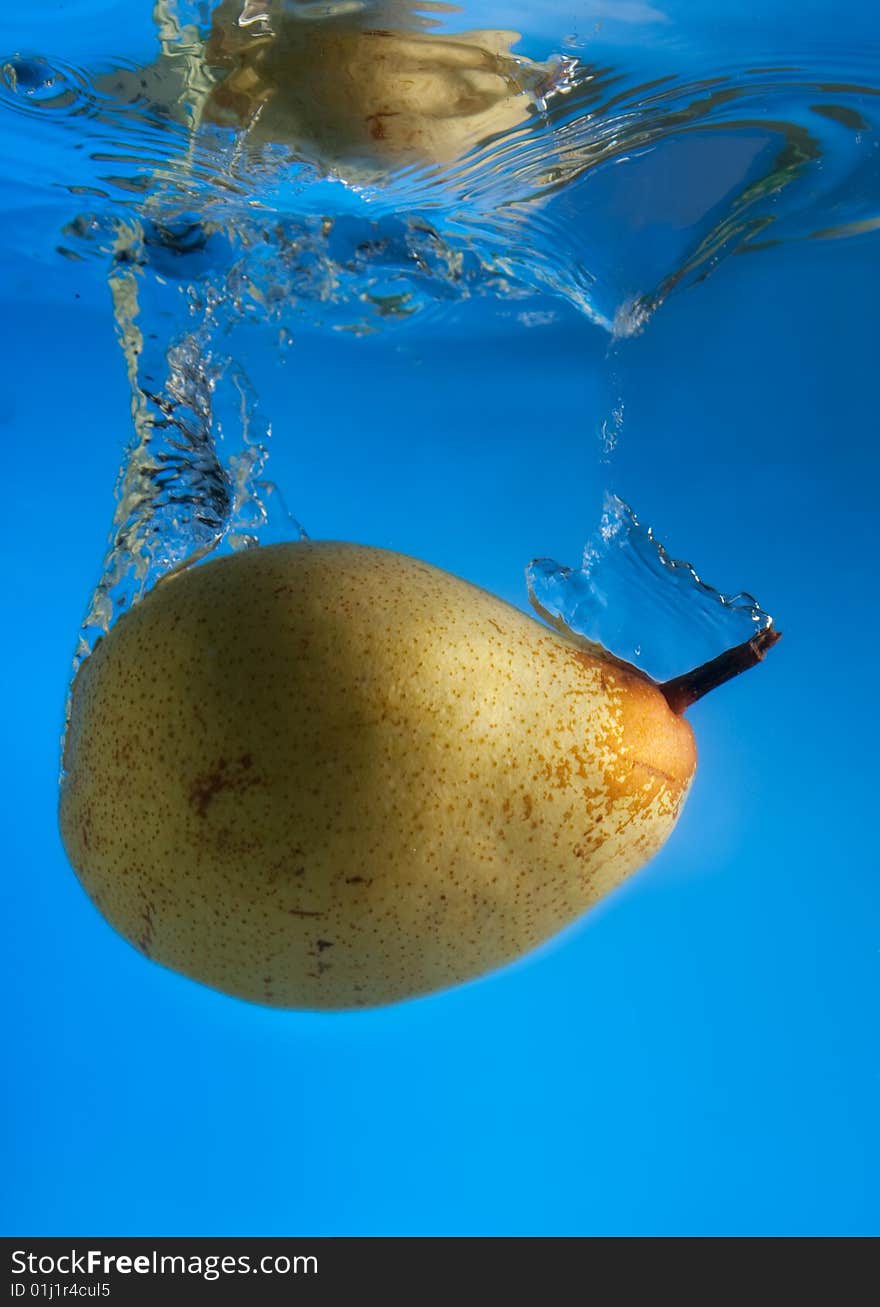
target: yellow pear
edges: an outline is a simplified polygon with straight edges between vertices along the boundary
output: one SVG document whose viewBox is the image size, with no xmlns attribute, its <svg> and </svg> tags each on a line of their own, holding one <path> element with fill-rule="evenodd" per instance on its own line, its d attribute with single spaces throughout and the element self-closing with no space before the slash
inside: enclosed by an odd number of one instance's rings
<svg viewBox="0 0 880 1307">
<path fill-rule="evenodd" d="M 658 851 L 675 824 L 695 769 L 694 736 L 678 711 L 699 694 L 762 657 L 773 631 L 665 687 L 444 571 L 397 553 L 338 542 L 300 542 L 262 547 L 190 568 L 163 581 L 111 629 L 80 668 L 73 687 L 60 804 L 60 825 L 67 852 L 86 890 L 107 919 L 148 957 L 229 994 L 280 1007 L 332 1009 L 387 1003 L 466 981 L 521 956 L 573 920 Z"/>
</svg>

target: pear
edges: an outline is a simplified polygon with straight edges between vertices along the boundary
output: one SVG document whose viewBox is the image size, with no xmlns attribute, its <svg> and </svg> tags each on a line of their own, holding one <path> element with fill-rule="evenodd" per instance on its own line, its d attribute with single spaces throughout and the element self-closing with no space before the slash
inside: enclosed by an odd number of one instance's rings
<svg viewBox="0 0 880 1307">
<path fill-rule="evenodd" d="M 165 580 L 119 620 L 80 667 L 72 689 L 60 802 L 60 828 L 71 863 L 99 911 L 144 955 L 228 994 L 279 1007 L 338 1009 L 389 1003 L 456 984 L 515 960 L 559 931 L 651 858 L 672 832 L 694 774 L 696 745 L 681 709 L 711 686 L 758 660 L 777 634 L 773 631 L 662 687 L 637 670 L 556 631 L 484 591 L 423 562 L 385 550 L 337 542 L 298 542 L 260 547 L 189 568 Z"/>
</svg>

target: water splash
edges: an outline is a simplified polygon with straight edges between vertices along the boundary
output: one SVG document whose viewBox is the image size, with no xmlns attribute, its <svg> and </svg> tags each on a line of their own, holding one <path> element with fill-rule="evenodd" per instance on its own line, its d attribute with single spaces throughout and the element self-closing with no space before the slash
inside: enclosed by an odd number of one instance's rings
<svg viewBox="0 0 880 1307">
<path fill-rule="evenodd" d="M 125 455 L 116 488 L 116 507 L 102 575 L 92 597 L 77 645 L 76 665 L 85 658 L 113 621 L 163 578 L 217 550 L 248 548 L 262 541 L 306 535 L 299 523 L 289 514 L 278 489 L 263 477 L 271 432 L 248 376 L 223 345 L 242 312 L 241 302 L 230 295 L 226 271 L 216 272 L 206 251 L 209 238 L 199 227 L 184 223 L 159 229 L 138 224 L 109 231 L 93 222 L 84 234 L 113 254 L 109 280 L 118 335 L 131 387 L 133 436 Z M 162 337 L 140 324 L 164 320 L 168 324 Z M 174 259 L 188 266 L 175 281 L 167 274 Z"/>
<path fill-rule="evenodd" d="M 234 350 L 235 332 L 252 328 L 275 330 L 274 347 L 281 356 L 302 324 L 361 333 L 404 322 L 412 315 L 449 297 L 497 291 L 497 284 L 487 268 L 454 252 L 427 223 L 313 218 L 305 222 L 284 222 L 258 214 L 246 224 L 221 228 L 190 213 L 159 213 L 125 222 L 95 214 L 81 215 L 64 229 L 65 256 L 101 260 L 111 292 L 116 326 L 130 384 L 133 433 L 117 482 L 113 523 L 105 563 L 83 625 L 74 662 L 78 665 L 118 617 L 164 577 L 221 550 L 306 534 L 288 510 L 277 487 L 263 477 L 272 425 L 261 415 L 256 393 Z M 344 277 L 350 293 L 340 298 L 336 289 Z"/>
<path fill-rule="evenodd" d="M 577 37 L 519 47 L 513 31 L 451 31 L 453 6 L 400 0 L 284 2 L 157 0 L 157 57 L 95 61 L 87 70 L 43 54 L 17 53 L 0 62 L 0 109 L 20 116 L 19 130 L 0 134 L 0 175 L 10 181 L 9 242 L 64 227 L 44 256 L 96 260 L 106 271 L 131 387 L 134 433 L 117 488 L 117 507 L 106 565 L 84 628 L 81 657 L 117 615 L 164 575 L 211 551 L 253 543 L 273 528 L 264 473 L 270 429 L 235 352 L 233 336 L 253 322 L 270 327 L 282 351 L 297 332 L 411 330 L 471 295 L 522 303 L 510 319 L 533 328 L 555 317 L 548 300 L 562 301 L 618 339 L 640 331 L 671 291 L 705 277 L 731 254 L 763 249 L 782 240 L 867 236 L 880 224 L 880 89 L 863 54 L 808 54 L 778 62 L 707 63 L 694 78 L 673 73 L 665 45 L 627 61 Z M 609 502 L 601 540 L 578 573 L 539 561 L 529 569 L 533 594 L 550 614 L 664 677 L 705 656 L 703 649 L 684 659 L 667 617 L 687 604 L 691 637 L 735 639 L 730 623 L 759 624 L 766 616 L 746 597 L 720 598 L 686 565 L 670 559 L 619 500 Z M 602 457 L 610 459 L 624 422 L 622 397 L 601 427 Z"/>
<path fill-rule="evenodd" d="M 531 561 L 526 572 L 529 597 L 537 612 L 554 627 L 581 638 L 588 646 L 605 650 L 647 672 L 658 681 L 667 681 L 731 648 L 744 643 L 773 624 L 770 615 L 747 593 L 724 595 L 703 581 L 689 562 L 672 558 L 649 526 L 641 524 L 630 507 L 616 495 L 608 493 L 598 530 L 586 547 L 580 569 L 575 570 L 545 558 Z"/>
</svg>

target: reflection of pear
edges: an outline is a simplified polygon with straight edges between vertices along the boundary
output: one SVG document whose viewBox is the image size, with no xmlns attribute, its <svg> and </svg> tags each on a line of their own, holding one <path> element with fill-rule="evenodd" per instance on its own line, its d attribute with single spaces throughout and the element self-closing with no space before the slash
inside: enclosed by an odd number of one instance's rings
<svg viewBox="0 0 880 1307">
<path fill-rule="evenodd" d="M 103 94 L 121 103 L 147 100 L 164 114 L 192 125 L 208 122 L 239 128 L 255 145 L 268 142 L 288 146 L 298 158 L 352 181 L 372 181 L 399 166 L 455 162 L 476 145 L 517 127 L 532 115 L 536 101 L 568 86 L 569 69 L 563 59 L 539 63 L 510 53 L 519 36 L 517 32 L 491 29 L 442 34 L 430 31 L 431 22 L 405 0 L 387 0 L 360 13 L 333 5 L 303 5 L 270 11 L 271 27 L 243 19 L 241 0 L 225 0 L 213 10 L 210 37 L 204 42 L 196 28 L 181 28 L 164 0 L 156 4 L 162 54 L 154 63 L 134 71 L 121 68 L 95 79 Z M 437 4 L 428 8 L 447 11 L 458 7 Z"/>
<path fill-rule="evenodd" d="M 451 162 L 493 134 L 508 131 L 528 118 L 537 89 L 549 79 L 553 67 L 513 57 L 509 47 L 519 39 L 518 33 L 492 30 L 438 35 L 425 32 L 363 26 L 348 17 L 309 22 L 281 16 L 272 34 L 262 38 L 230 21 L 231 13 L 222 5 L 216 14 L 206 56 L 218 82 L 204 110 L 206 118 L 247 127 L 252 139 L 289 144 L 300 158 L 356 176 L 395 164 Z"/>
<path fill-rule="evenodd" d="M 60 812 L 65 847 L 86 889 L 109 920 L 146 955 L 228 993 L 276 1006 L 334 1008 L 386 1003 L 460 982 L 514 959 L 555 933 L 651 857 L 671 832 L 695 768 L 694 737 L 661 688 L 636 670 L 588 651 L 483 591 L 413 559 L 376 549 L 333 543 L 298 543 L 259 548 L 202 565 L 166 580 L 120 620 L 82 666 L 74 683 Z M 674 696 L 678 707 L 696 696 L 683 677 Z"/>
</svg>

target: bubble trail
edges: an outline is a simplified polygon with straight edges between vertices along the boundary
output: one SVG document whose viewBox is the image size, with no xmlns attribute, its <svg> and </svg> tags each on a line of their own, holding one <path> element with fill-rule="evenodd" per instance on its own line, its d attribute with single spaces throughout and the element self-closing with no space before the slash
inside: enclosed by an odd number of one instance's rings
<svg viewBox="0 0 880 1307">
<path fill-rule="evenodd" d="M 117 482 L 115 513 L 104 567 L 83 624 L 75 660 L 77 666 L 116 618 L 164 578 L 226 545 L 233 549 L 250 547 L 277 530 L 290 539 L 306 534 L 287 512 L 271 482 L 262 480 L 272 427 L 260 415 L 257 396 L 243 368 L 223 348 L 223 336 L 234 323 L 241 306 L 228 292 L 228 273 L 205 277 L 197 295 L 185 279 L 173 286 L 149 258 L 151 243 L 169 257 L 198 259 L 202 251 L 202 233 L 188 225 L 166 230 L 164 241 L 138 224 L 118 229 L 109 281 L 118 336 L 130 380 L 133 433 Z M 161 336 L 141 326 L 162 317 L 161 301 L 165 301 L 164 315 L 177 318 L 177 329 Z"/>
</svg>

